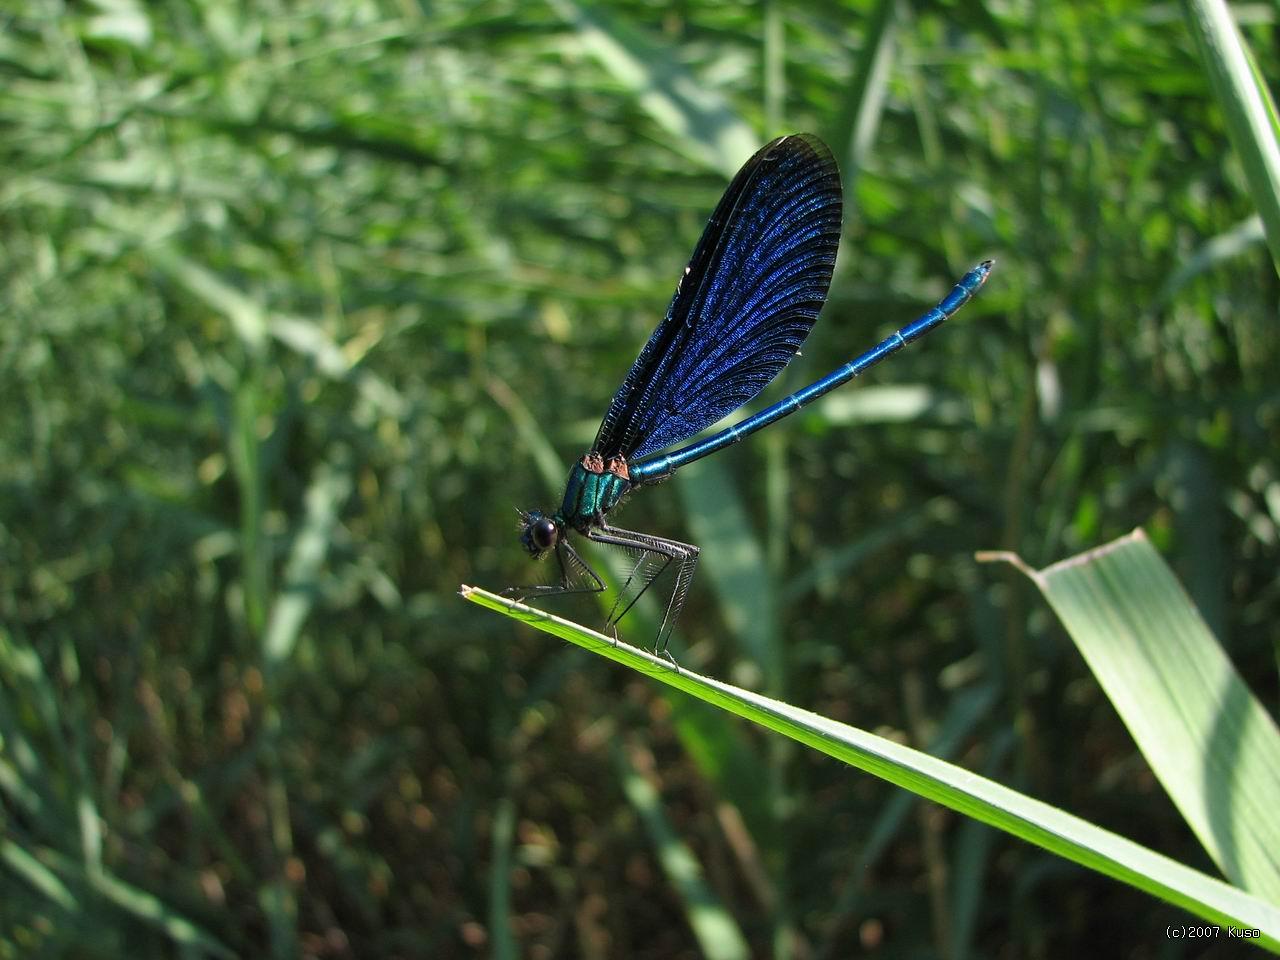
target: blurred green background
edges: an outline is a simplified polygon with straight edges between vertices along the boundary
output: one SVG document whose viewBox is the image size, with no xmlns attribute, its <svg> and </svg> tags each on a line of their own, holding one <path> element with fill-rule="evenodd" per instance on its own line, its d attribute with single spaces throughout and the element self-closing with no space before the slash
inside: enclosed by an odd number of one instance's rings
<svg viewBox="0 0 1280 960">
<path fill-rule="evenodd" d="M 460 582 L 496 588 L 552 576 L 519 549 L 515 508 L 552 506 L 621 377 L 663 311 L 706 218 L 735 168 L 772 135 L 808 129 L 831 143 L 845 176 L 847 222 L 830 302 L 803 352 L 764 399 L 812 381 L 928 307 L 977 259 L 995 256 L 998 268 L 979 299 L 950 325 L 825 402 L 629 501 L 618 523 L 701 544 L 704 557 L 673 647 L 683 663 L 938 753 L 1198 867 L 1212 870 L 1076 653 L 1032 590 L 1006 569 L 974 564 L 974 550 L 1006 548 L 1044 565 L 1143 525 L 1256 691 L 1275 709 L 1280 501 L 1277 275 L 1180 6 L 1143 4 L 783 3 L 360 2 L 304 4 L 14 2 L 0 10 L 0 818 L 0 957 L 915 957 L 1206 956 L 1163 935 L 1181 912 L 700 707 L 457 599 Z M 1280 63 L 1275 6 L 1238 11 L 1264 77 Z M 589 598 L 548 608 L 595 626 L 604 614 Z M 650 637 L 643 611 L 623 624 L 633 642 Z"/>
</svg>

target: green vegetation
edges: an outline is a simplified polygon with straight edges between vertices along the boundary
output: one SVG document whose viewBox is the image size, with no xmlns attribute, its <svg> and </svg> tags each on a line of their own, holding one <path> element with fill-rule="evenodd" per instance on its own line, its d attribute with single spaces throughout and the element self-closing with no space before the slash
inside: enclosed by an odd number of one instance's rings
<svg viewBox="0 0 1280 960">
<path fill-rule="evenodd" d="M 767 397 L 824 373 L 932 303 L 976 259 L 995 256 L 998 271 L 964 315 L 853 387 L 625 505 L 625 525 L 699 542 L 704 558 L 673 646 L 683 665 L 943 758 L 1202 871 L 1245 885 L 1218 806 L 1190 826 L 1161 786 L 1161 742 L 1136 744 L 1120 718 L 1136 701 L 1095 679 L 1040 594 L 1011 568 L 974 563 L 974 551 L 1007 549 L 1039 568 L 1142 527 L 1181 581 L 1248 687 L 1274 715 L 1280 647 L 1280 341 L 1274 109 L 1250 107 L 1247 78 L 1277 76 L 1274 9 L 1240 8 L 1255 63 L 1237 56 L 1212 4 L 843 5 L 350 3 L 284 8 L 107 0 L 73 7 L 19 0 L 0 29 L 0 492 L 0 956 L 511 957 L 1194 956 L 1211 944 L 1166 938 L 1194 916 L 457 598 L 460 582 L 497 589 L 543 576 L 517 545 L 515 507 L 548 506 L 663 307 L 728 173 L 773 134 L 809 129 L 831 142 L 846 174 L 848 219 L 831 300 L 805 350 Z M 602 614 L 584 598 L 548 609 L 593 627 Z M 1204 764 L 1220 778 L 1249 769 L 1218 753 Z M 631 642 L 650 636 L 641 610 L 623 626 Z"/>
</svg>

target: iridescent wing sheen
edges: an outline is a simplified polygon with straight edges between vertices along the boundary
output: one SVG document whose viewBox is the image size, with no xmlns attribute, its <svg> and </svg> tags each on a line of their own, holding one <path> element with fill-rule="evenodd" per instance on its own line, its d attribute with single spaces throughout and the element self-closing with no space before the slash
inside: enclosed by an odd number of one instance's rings
<svg viewBox="0 0 1280 960">
<path fill-rule="evenodd" d="M 837 165 L 828 148 L 814 136 L 802 134 L 778 138 L 757 152 L 736 175 L 710 219 L 679 284 L 666 315 L 647 342 L 612 401 L 599 430 L 593 449 L 606 458 L 619 454 L 635 460 L 690 437 L 754 398 L 788 363 L 807 336 L 825 300 L 835 262 L 841 224 L 841 187 Z"/>
</svg>

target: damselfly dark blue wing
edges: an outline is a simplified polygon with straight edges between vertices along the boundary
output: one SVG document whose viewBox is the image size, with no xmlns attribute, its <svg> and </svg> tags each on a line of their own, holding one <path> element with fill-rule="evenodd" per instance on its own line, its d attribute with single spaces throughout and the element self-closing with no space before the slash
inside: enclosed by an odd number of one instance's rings
<svg viewBox="0 0 1280 960">
<path fill-rule="evenodd" d="M 690 437 L 754 398 L 792 358 L 807 336 L 825 300 L 837 252 L 841 222 L 841 188 L 837 166 L 828 148 L 814 136 L 794 135 L 776 139 L 756 153 L 734 178 L 708 223 L 665 316 L 644 347 L 612 401 L 599 430 L 593 449 L 606 458 L 619 454 L 637 459 Z"/>
</svg>

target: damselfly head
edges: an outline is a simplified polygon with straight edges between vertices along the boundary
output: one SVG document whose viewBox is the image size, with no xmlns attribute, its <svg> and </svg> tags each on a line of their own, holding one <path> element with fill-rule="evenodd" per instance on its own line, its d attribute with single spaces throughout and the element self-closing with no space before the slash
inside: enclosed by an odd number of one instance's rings
<svg viewBox="0 0 1280 960">
<path fill-rule="evenodd" d="M 555 547 L 561 535 L 560 527 L 553 518 L 547 516 L 538 511 L 521 512 L 522 529 L 521 534 L 521 542 L 532 557 L 538 558 L 545 552 Z"/>
</svg>

